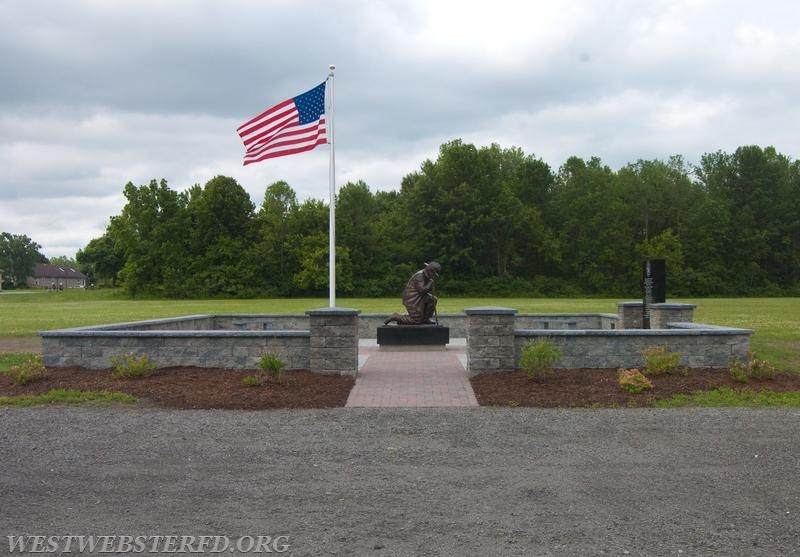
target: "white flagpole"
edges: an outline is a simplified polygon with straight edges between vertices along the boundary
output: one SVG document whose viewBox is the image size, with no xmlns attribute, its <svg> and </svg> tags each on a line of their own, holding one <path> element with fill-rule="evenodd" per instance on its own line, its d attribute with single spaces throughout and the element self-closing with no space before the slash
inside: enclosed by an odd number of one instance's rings
<svg viewBox="0 0 800 557">
<path fill-rule="evenodd" d="M 335 260 L 336 253 L 335 230 L 335 159 L 334 136 L 334 75 L 335 65 L 331 64 L 329 67 L 328 81 L 329 85 L 329 113 L 325 114 L 328 121 L 328 140 L 330 147 L 329 194 L 330 198 L 329 205 L 329 305 L 332 309 L 336 307 L 336 283 Z"/>
</svg>

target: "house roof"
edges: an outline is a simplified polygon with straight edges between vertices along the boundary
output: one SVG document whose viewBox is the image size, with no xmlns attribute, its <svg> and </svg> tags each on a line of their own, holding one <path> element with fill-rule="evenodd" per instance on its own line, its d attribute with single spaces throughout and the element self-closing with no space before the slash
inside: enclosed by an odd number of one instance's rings
<svg viewBox="0 0 800 557">
<path fill-rule="evenodd" d="M 72 267 L 66 266 L 59 266 L 47 264 L 36 264 L 34 272 L 34 278 L 49 278 L 72 279 L 81 279 L 86 277 L 85 275 Z"/>
</svg>

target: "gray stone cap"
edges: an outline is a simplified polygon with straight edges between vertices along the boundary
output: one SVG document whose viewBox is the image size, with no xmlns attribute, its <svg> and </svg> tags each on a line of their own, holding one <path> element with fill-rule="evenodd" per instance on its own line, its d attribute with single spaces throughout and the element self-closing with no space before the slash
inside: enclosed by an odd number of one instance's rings
<svg viewBox="0 0 800 557">
<path fill-rule="evenodd" d="M 307 310 L 305 313 L 310 316 L 356 316 L 362 312 L 357 309 L 336 307 L 332 308 L 328 307 L 329 308 L 322 308 Z"/>
<path fill-rule="evenodd" d="M 520 337 L 643 337 L 703 336 L 708 335 L 752 335 L 754 330 L 689 323 L 680 323 L 686 326 L 663 329 L 515 329 L 515 336 Z M 668 326 L 672 327 L 679 324 L 671 323 Z"/>
<path fill-rule="evenodd" d="M 745 332 L 750 334 L 754 334 L 753 329 L 746 329 L 723 326 L 690 322 L 670 322 L 665 325 L 670 329 L 696 330 L 696 329 L 716 331 L 730 331 Z"/>
<path fill-rule="evenodd" d="M 494 307 L 490 306 L 488 307 L 483 307 L 467 308 L 464 310 L 466 315 L 517 315 L 517 310 L 511 308 L 499 307 Z"/>
<path fill-rule="evenodd" d="M 614 313 L 518 313 L 517 310 L 511 310 L 517 317 L 536 318 L 563 318 L 568 319 L 594 317 L 601 317 L 619 319 L 618 315 Z M 386 313 L 363 313 L 359 316 L 366 318 L 384 318 L 391 315 L 391 311 Z M 462 318 L 467 314 L 465 309 L 465 313 L 438 313 L 438 318 Z M 495 310 L 498 308 L 468 308 L 470 313 L 475 314 L 480 314 L 480 310 L 488 309 Z M 497 314 L 497 311 L 492 311 L 488 314 Z M 508 310 L 510 308 L 499 308 L 500 309 Z M 478 309 L 477 313 L 472 312 Z"/>
<path fill-rule="evenodd" d="M 360 316 L 366 318 L 385 318 L 395 312 L 386 312 L 384 313 L 361 313 Z M 463 318 L 465 314 L 463 313 L 436 313 L 441 318 Z"/>
<path fill-rule="evenodd" d="M 696 304 L 673 302 L 666 302 L 662 303 L 654 303 L 650 306 L 665 309 L 693 309 L 697 307 Z M 640 307 L 644 305 L 643 301 L 627 301 L 617 303 L 617 307 Z"/>
<path fill-rule="evenodd" d="M 304 318 L 307 316 L 303 313 L 233 313 L 227 314 L 213 314 L 208 317 L 221 318 L 250 318 L 254 319 L 265 318 Z"/>
<path fill-rule="evenodd" d="M 269 330 L 259 331 L 237 330 L 127 330 L 84 327 L 86 328 L 67 329 L 44 331 L 37 333 L 42 337 L 60 337 L 103 338 L 115 337 L 144 338 L 190 338 L 259 337 L 263 338 L 286 337 L 310 337 L 310 330 Z"/>
<path fill-rule="evenodd" d="M 121 322 L 106 324 L 102 324 L 63 329 L 62 330 L 74 331 L 91 330 L 127 330 L 133 328 L 137 328 L 145 326 L 152 326 L 164 323 L 172 323 L 192 321 L 200 321 L 214 318 L 214 314 L 199 314 L 193 315 L 175 317 L 159 318 L 129 322 Z"/>
<path fill-rule="evenodd" d="M 599 317 L 612 318 L 616 320 L 620 317 L 615 313 L 518 313 L 517 317 L 524 318 L 548 318 L 557 319 L 562 318 L 567 319 L 586 318 Z"/>
</svg>

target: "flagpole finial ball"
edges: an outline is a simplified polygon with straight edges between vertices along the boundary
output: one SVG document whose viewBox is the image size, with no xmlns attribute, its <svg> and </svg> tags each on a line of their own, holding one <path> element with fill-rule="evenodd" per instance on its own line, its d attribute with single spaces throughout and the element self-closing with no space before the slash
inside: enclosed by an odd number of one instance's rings
<svg viewBox="0 0 800 557">
<path fill-rule="evenodd" d="M 331 71 L 335 70 L 335 65 L 330 63 L 329 68 Z"/>
</svg>

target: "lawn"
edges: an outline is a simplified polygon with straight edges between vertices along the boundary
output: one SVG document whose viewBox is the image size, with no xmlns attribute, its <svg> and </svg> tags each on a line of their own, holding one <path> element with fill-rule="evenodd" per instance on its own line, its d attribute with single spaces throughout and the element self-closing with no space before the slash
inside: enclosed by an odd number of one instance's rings
<svg viewBox="0 0 800 557">
<path fill-rule="evenodd" d="M 328 298 L 232 300 L 189 300 L 129 299 L 114 291 L 106 290 L 89 291 L 76 290 L 60 292 L 43 292 L 20 294 L 5 293 L 0 296 L 0 336 L 33 336 L 44 330 L 195 314 L 256 313 L 302 313 L 310 309 L 328 306 Z M 784 369 L 800 370 L 800 298 L 701 298 L 676 300 L 697 304 L 694 321 L 754 329 L 752 347 L 758 354 Z M 523 313 L 616 313 L 618 299 L 551 299 L 517 298 L 507 299 L 445 298 L 440 299 L 439 313 L 461 313 L 464 308 L 482 306 L 501 306 L 513 308 Z M 355 308 L 365 313 L 381 313 L 404 310 L 399 298 L 363 299 L 339 298 L 336 306 Z"/>
</svg>

